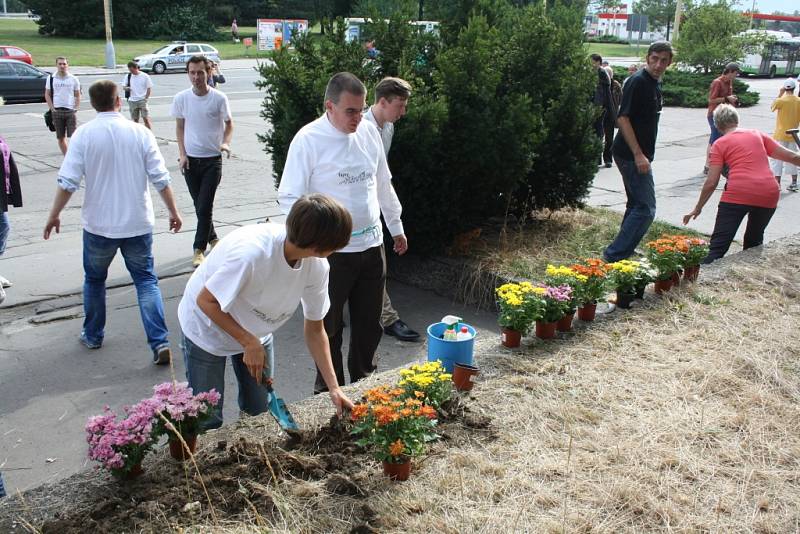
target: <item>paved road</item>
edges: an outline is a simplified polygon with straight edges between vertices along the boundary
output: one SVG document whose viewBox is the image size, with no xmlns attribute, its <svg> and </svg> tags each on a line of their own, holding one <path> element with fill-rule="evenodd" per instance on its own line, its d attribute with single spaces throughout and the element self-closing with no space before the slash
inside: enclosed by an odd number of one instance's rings
<svg viewBox="0 0 800 534">
<path fill-rule="evenodd" d="M 5 256 L 0 261 L 0 272 L 15 283 L 0 311 L 0 466 L 10 490 L 22 490 L 69 475 L 86 466 L 83 427 L 88 416 L 100 412 L 106 403 L 117 409 L 150 394 L 152 385 L 170 378 L 170 370 L 152 366 L 139 318 L 134 291 L 119 257 L 113 264 L 109 277 L 109 319 L 103 349 L 89 352 L 76 341 L 83 317 L 80 296 L 82 280 L 80 218 L 81 193 L 76 194 L 62 218 L 62 233 L 45 242 L 40 236 L 55 190 L 56 173 L 62 159 L 54 137 L 45 130 L 41 117 L 46 107 L 42 104 L 0 106 L 0 132 L 12 146 L 22 174 L 25 208 L 11 210 L 12 231 Z M 278 214 L 270 161 L 255 135 L 266 130 L 265 122 L 258 116 L 263 96 L 253 85 L 258 74 L 247 69 L 226 69 L 227 83 L 222 87 L 230 97 L 235 126 L 232 158 L 224 162 L 223 180 L 216 200 L 215 223 L 221 236 L 239 226 L 258 222 Z M 167 233 L 166 213 L 157 194 L 153 198 L 157 219 L 154 252 L 174 348 L 179 331 L 175 311 L 191 269 L 189 262 L 195 222 L 188 192 L 177 170 L 178 152 L 169 107 L 173 94 L 189 85 L 185 73 L 154 76 L 155 89 L 151 105 L 156 135 L 173 177 L 179 206 L 184 216 L 184 230 L 175 236 Z M 289 403 L 310 395 L 314 380 L 313 364 L 303 343 L 301 318 L 298 314 L 276 334 L 276 386 Z M 458 313 L 485 331 L 495 325 L 493 316 L 453 306 L 448 300 L 406 286 L 390 286 L 395 304 L 407 322 L 420 329 L 449 313 Z M 381 369 L 396 367 L 425 355 L 424 343 L 402 343 L 385 336 L 378 350 Z M 235 420 L 238 414 L 233 373 L 227 373 L 226 421 Z M 184 368 L 180 351 L 176 349 L 175 375 L 183 380 Z M 86 122 L 94 116 L 86 101 L 79 113 L 79 121 Z M 100 76 L 81 75 L 84 89 Z"/>
</svg>

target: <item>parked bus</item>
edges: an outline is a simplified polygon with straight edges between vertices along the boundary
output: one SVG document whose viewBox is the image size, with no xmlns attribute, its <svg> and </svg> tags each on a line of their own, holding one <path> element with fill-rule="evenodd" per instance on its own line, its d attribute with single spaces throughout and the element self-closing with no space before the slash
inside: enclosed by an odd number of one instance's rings
<svg viewBox="0 0 800 534">
<path fill-rule="evenodd" d="M 746 74 L 768 76 L 772 78 L 778 75 L 787 76 L 800 74 L 800 38 L 774 38 L 748 51 L 741 66 L 742 72 Z"/>
</svg>

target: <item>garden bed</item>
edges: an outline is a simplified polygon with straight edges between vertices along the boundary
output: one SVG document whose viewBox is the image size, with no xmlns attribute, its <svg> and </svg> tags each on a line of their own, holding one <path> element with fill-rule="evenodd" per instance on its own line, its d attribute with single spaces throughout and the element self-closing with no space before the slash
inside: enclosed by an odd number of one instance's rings
<svg viewBox="0 0 800 534">
<path fill-rule="evenodd" d="M 800 310 L 800 239 L 795 237 L 731 257 L 701 272 L 700 281 L 658 298 L 649 292 L 639 308 L 607 314 L 554 341 L 524 340 L 520 351 L 499 348 L 496 332 L 482 332 L 476 342 L 476 359 L 482 370 L 481 380 L 464 400 L 465 409 L 440 427 L 443 435 L 415 465 L 409 482 L 392 482 L 381 474 L 379 464 L 358 448 L 337 424 L 312 430 L 330 418 L 330 402 L 319 397 L 292 405 L 297 420 L 310 432 L 292 445 L 274 436 L 276 425 L 267 417 L 253 418 L 203 437 L 197 465 L 214 503 L 213 516 L 193 467 L 174 464 L 164 452 L 145 462 L 146 474 L 125 486 L 98 472 L 87 472 L 0 503 L 0 531 L 127 531 L 158 532 L 192 525 L 191 532 L 242 533 L 260 529 L 282 532 L 423 532 L 522 531 L 557 532 L 726 531 L 793 532 L 800 523 L 800 337 L 795 318 Z M 386 372 L 359 383 L 359 390 L 396 379 L 396 372 Z"/>
</svg>

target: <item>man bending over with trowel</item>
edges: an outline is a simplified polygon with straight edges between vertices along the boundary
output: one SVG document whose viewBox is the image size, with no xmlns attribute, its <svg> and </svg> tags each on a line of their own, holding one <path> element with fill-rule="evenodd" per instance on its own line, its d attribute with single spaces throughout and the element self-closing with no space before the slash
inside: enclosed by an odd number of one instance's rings
<svg viewBox="0 0 800 534">
<path fill-rule="evenodd" d="M 231 358 L 239 389 L 238 402 L 241 411 L 255 416 L 268 411 L 268 391 L 261 384 L 263 371 L 271 379 L 274 370 L 273 333 L 292 316 L 299 302 L 303 306 L 305 339 L 310 352 L 325 381 L 338 414 L 353 405 L 338 386 L 323 320 L 330 306 L 328 295 L 328 256 L 348 244 L 352 230 L 351 216 L 341 204 L 321 194 L 301 197 L 292 207 L 285 226 L 271 223 L 241 227 L 224 237 L 189 279 L 178 309 L 179 320 L 183 334 L 183 347 L 188 381 L 195 393 L 216 389 L 223 397 L 203 427 L 208 429 L 221 427 L 226 359 Z"/>
</svg>

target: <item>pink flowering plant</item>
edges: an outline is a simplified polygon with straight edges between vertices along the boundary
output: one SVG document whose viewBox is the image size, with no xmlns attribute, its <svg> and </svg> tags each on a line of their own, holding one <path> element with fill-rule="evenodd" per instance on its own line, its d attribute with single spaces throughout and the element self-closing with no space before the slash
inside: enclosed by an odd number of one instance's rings
<svg viewBox="0 0 800 534">
<path fill-rule="evenodd" d="M 208 392 L 202 392 L 195 395 L 187 382 L 165 382 L 154 387 L 154 394 L 151 399 L 155 401 L 160 409 L 156 413 L 159 434 L 172 434 L 166 424 L 167 420 L 184 436 L 195 435 L 199 433 L 201 424 L 211 416 L 212 408 L 218 405 L 221 395 L 214 389 Z M 159 417 L 158 413 L 164 417 Z"/>
<path fill-rule="evenodd" d="M 118 422 L 117 415 L 107 405 L 104 409 L 104 414 L 90 417 L 85 428 L 89 445 L 89 458 L 98 462 L 117 477 L 125 477 L 135 466 L 140 464 L 147 453 L 157 441 L 158 435 L 154 422 L 157 406 L 148 399 L 132 407 L 125 407 L 126 417 Z"/>
<path fill-rule="evenodd" d="M 533 292 L 540 302 L 537 312 L 537 320 L 549 323 L 557 321 L 566 315 L 572 306 L 572 289 L 569 285 L 563 284 L 558 286 L 539 285 L 534 287 Z"/>
</svg>

